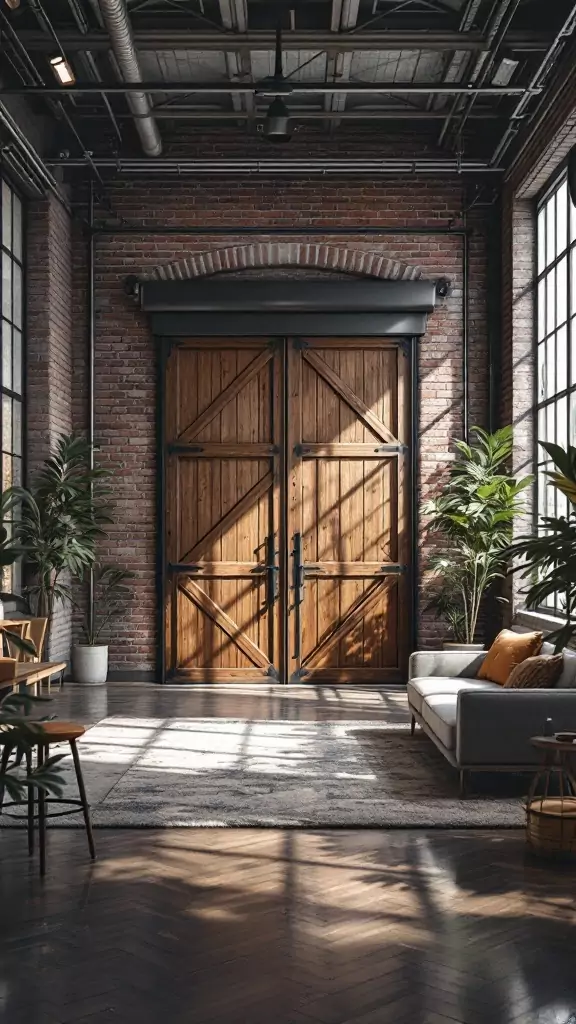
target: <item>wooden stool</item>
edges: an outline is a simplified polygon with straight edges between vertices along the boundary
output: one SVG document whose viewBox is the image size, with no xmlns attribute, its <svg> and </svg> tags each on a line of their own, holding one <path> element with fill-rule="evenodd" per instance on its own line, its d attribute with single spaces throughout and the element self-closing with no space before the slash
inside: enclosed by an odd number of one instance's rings
<svg viewBox="0 0 576 1024">
<path fill-rule="evenodd" d="M 44 876 L 46 872 L 46 818 L 76 813 L 81 809 L 83 814 L 91 860 L 95 860 L 95 851 L 90 814 L 76 741 L 86 732 L 85 728 L 77 723 L 62 721 L 42 722 L 42 732 L 31 741 L 37 748 L 37 763 L 40 768 L 48 757 L 50 745 L 65 742 L 69 743 L 72 755 L 78 787 L 79 799 L 65 799 L 47 796 L 44 790 L 39 787 L 29 787 L 27 800 L 12 801 L 4 805 L 6 807 L 27 805 L 28 849 L 31 856 L 34 851 L 34 823 L 38 821 L 40 863 L 40 875 Z M 6 769 L 11 752 L 10 748 L 4 747 L 0 771 Z M 46 806 L 50 804 L 70 806 L 71 810 L 57 810 L 50 812 Z M 32 754 L 27 754 L 27 771 L 30 775 L 32 769 Z M 0 793 L 0 814 L 3 810 L 3 793 Z M 35 813 L 36 798 L 38 802 L 38 814 Z M 16 818 L 20 815 L 9 815 Z M 35 792 L 38 788 L 37 798 Z"/>
</svg>

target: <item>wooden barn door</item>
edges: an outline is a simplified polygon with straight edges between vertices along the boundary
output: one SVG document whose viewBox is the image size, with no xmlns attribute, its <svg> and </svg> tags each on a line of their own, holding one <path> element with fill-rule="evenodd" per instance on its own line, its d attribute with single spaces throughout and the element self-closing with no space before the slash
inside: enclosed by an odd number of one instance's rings
<svg viewBox="0 0 576 1024">
<path fill-rule="evenodd" d="M 410 559 L 408 495 L 409 395 L 409 359 L 402 344 L 388 339 L 315 339 L 212 339 L 178 341 L 167 360 L 165 387 L 165 645 L 167 677 L 193 681 L 281 680 L 373 683 L 405 680 L 409 627 L 408 567 Z"/>
<path fill-rule="evenodd" d="M 290 404 L 288 418 L 290 432 L 289 525 L 293 579 L 290 607 L 290 676 L 293 680 L 370 683 L 405 680 L 409 623 L 408 566 L 410 559 L 408 500 L 409 391 L 409 360 L 403 345 L 388 340 L 304 339 L 291 342 L 289 358 Z"/>
<path fill-rule="evenodd" d="M 174 346 L 166 365 L 165 408 L 166 461 L 165 476 L 165 534 L 166 582 L 165 623 L 167 676 L 196 681 L 236 681 L 278 676 L 281 612 L 278 597 L 279 497 L 279 375 L 281 363 L 277 346 L 264 339 L 193 339 Z"/>
</svg>

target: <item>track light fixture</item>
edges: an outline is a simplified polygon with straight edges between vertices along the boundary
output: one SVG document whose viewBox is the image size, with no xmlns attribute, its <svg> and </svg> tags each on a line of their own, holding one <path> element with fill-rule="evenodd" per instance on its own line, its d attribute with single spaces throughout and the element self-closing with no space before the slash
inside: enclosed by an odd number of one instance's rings
<svg viewBox="0 0 576 1024">
<path fill-rule="evenodd" d="M 21 0 L 5 0 L 5 3 L 7 7 L 11 10 L 15 10 L 19 8 Z"/>
<path fill-rule="evenodd" d="M 263 133 L 269 141 L 277 143 L 286 142 L 290 140 L 292 133 L 289 111 L 281 96 L 277 95 L 270 104 L 263 126 Z M 273 78 L 268 84 L 272 85 L 277 84 L 279 93 L 285 90 L 285 82 L 283 71 L 281 22 L 279 18 L 276 34 L 275 70 Z"/>
<path fill-rule="evenodd" d="M 75 75 L 70 65 L 61 54 L 51 58 L 50 63 L 54 74 L 58 81 L 63 85 L 71 85 L 75 83 Z"/>
</svg>

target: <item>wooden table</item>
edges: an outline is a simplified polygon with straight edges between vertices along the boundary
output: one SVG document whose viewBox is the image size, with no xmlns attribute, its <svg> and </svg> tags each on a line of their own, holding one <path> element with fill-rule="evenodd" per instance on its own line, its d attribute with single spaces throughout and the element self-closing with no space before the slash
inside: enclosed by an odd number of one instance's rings
<svg viewBox="0 0 576 1024">
<path fill-rule="evenodd" d="M 4 687 L 16 690 L 23 686 L 33 687 L 36 695 L 41 688 L 42 682 L 46 680 L 50 690 L 50 683 L 53 676 L 60 675 L 59 683 L 62 688 L 64 673 L 67 667 L 67 662 L 61 661 L 60 662 L 20 663 L 16 665 L 16 677 L 0 685 L 0 690 Z"/>
</svg>

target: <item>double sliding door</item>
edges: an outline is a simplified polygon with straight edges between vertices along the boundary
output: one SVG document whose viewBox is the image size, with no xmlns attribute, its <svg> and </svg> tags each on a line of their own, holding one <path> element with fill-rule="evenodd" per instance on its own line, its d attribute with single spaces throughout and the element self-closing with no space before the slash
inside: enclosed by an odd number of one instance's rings
<svg viewBox="0 0 576 1024">
<path fill-rule="evenodd" d="M 339 339 L 195 338 L 178 340 L 167 359 L 164 388 L 164 647 L 167 678 L 202 682 L 273 681 L 374 683 L 404 679 L 410 626 L 409 571 L 409 359 L 404 345 L 393 339 Z"/>
</svg>

